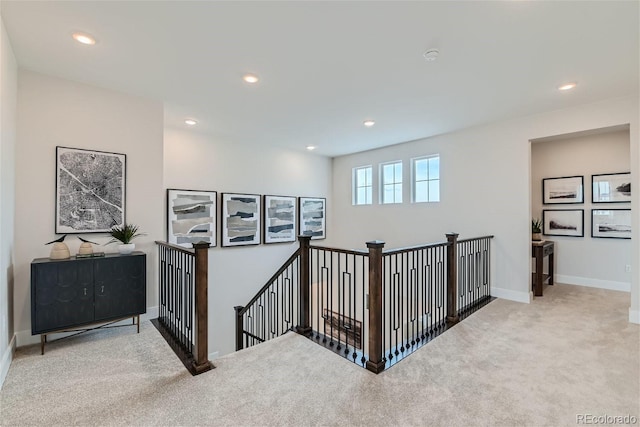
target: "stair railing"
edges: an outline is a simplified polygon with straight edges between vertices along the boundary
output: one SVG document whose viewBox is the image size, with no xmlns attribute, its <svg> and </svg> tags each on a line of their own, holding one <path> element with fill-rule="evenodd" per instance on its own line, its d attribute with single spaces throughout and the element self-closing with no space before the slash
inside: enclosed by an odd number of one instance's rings
<svg viewBox="0 0 640 427">
<path fill-rule="evenodd" d="M 291 330 L 306 336 L 376 373 L 383 371 L 491 299 L 490 292 L 490 236 L 458 241 L 457 233 L 448 233 L 446 242 L 385 251 L 383 241 L 367 242 L 368 251 L 347 250 L 310 245 L 310 236 L 299 236 L 300 247 L 246 306 L 236 306 L 236 350 L 274 338 Z"/>
<path fill-rule="evenodd" d="M 290 257 L 245 306 L 235 306 L 236 334 L 235 338 L 237 351 L 279 336 L 296 327 L 303 324 L 303 311 L 300 303 L 303 298 L 299 297 L 302 291 L 301 278 L 308 276 L 300 273 L 301 259 L 301 249 L 299 248 Z M 303 287 L 308 290 L 308 284 Z"/>
<path fill-rule="evenodd" d="M 208 249 L 211 246 L 207 243 L 195 243 L 191 249 L 156 240 L 159 252 L 159 291 L 158 318 L 152 320 L 153 325 L 157 328 L 192 375 L 196 375 L 208 371 L 214 367 L 208 359 Z"/>
</svg>

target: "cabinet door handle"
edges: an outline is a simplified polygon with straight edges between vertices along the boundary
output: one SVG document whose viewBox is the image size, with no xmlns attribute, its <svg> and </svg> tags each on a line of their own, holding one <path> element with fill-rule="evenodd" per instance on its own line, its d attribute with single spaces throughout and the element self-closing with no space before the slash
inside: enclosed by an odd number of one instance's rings
<svg viewBox="0 0 640 427">
<path fill-rule="evenodd" d="M 101 286 L 101 293 L 104 293 L 104 286 Z"/>
<path fill-rule="evenodd" d="M 87 293 L 87 289 L 85 286 L 84 290 L 84 294 L 86 297 Z"/>
</svg>

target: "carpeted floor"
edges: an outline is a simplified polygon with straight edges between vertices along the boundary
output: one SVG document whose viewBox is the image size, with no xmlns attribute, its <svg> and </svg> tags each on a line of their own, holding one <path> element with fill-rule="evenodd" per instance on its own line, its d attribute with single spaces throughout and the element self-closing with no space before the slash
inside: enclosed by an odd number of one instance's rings
<svg viewBox="0 0 640 427">
<path fill-rule="evenodd" d="M 640 417 L 640 326 L 627 323 L 629 294 L 574 286 L 558 285 L 545 289 L 545 296 L 528 305 L 497 299 L 386 372 L 376 376 L 304 338 L 291 333 L 270 342 L 215 360 L 216 369 L 192 378 L 150 322 L 143 323 L 139 336 L 132 327 L 96 332 L 49 344 L 45 356 L 40 356 L 38 345 L 18 349 L 0 396 L 0 424 L 7 426 L 40 425 L 157 425 L 161 426 L 190 425 L 259 426 L 265 425 L 467 426 L 472 425 L 537 426 L 575 425 L 579 414 Z"/>
</svg>

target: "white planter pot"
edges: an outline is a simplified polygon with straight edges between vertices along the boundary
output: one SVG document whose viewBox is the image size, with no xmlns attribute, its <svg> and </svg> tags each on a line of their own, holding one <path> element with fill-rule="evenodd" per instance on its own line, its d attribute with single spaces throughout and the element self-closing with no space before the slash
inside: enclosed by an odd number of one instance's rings
<svg viewBox="0 0 640 427">
<path fill-rule="evenodd" d="M 125 254 L 130 254 L 134 251 L 135 247 L 135 243 L 130 243 L 128 244 L 121 244 L 118 246 L 118 250 L 120 254 L 127 255 Z"/>
</svg>

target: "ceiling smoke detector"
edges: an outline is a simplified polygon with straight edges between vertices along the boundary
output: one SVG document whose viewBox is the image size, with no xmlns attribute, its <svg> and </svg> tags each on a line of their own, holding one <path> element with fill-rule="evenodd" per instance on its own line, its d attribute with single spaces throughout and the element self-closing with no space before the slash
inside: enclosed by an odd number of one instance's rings
<svg viewBox="0 0 640 427">
<path fill-rule="evenodd" d="M 440 53 L 438 49 L 429 49 L 423 53 L 424 58 L 428 61 L 434 61 L 438 58 L 439 54 Z"/>
</svg>

